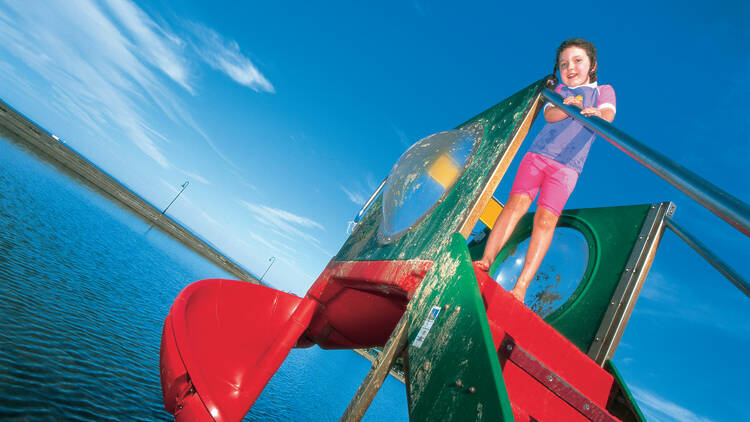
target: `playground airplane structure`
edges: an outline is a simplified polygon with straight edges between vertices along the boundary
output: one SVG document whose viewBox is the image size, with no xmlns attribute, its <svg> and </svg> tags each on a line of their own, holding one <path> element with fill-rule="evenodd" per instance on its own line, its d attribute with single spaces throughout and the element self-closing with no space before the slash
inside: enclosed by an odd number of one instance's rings
<svg viewBox="0 0 750 422">
<path fill-rule="evenodd" d="M 319 346 L 324 349 L 384 347 L 341 420 L 360 420 L 397 357 L 402 357 L 410 420 L 571 421 L 645 421 L 612 360 L 666 227 L 675 231 L 750 297 L 750 285 L 671 219 L 675 208 L 672 202 L 564 211 L 554 235 L 579 246 L 559 264 L 541 269 L 537 290 L 530 291 L 525 306 L 505 290 L 532 229 L 533 214 L 525 215 L 487 273 L 473 268 L 472 261 L 481 257 L 488 231 L 502 207 L 492 196 L 545 101 L 554 103 L 749 236 L 750 207 L 596 117 L 583 117 L 539 80 L 454 129 L 426 137 L 408 149 L 357 216 L 352 233 L 303 298 L 264 286 L 238 281 L 214 279 L 195 282 L 179 293 L 165 321 L 161 345 L 160 368 L 164 406 L 179 421 L 241 421 L 293 347 Z M 471 235 L 480 220 L 487 226 Z"/>
</svg>

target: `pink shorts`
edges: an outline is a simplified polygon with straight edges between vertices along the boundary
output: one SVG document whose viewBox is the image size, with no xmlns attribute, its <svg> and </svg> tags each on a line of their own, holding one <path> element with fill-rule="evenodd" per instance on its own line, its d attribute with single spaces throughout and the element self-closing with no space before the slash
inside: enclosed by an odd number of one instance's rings
<svg viewBox="0 0 750 422">
<path fill-rule="evenodd" d="M 576 170 L 541 155 L 529 152 L 524 157 L 521 162 L 510 194 L 523 194 L 528 196 L 533 200 L 539 191 L 538 205 L 544 207 L 559 217 L 567 200 L 575 187 L 579 175 Z"/>
</svg>

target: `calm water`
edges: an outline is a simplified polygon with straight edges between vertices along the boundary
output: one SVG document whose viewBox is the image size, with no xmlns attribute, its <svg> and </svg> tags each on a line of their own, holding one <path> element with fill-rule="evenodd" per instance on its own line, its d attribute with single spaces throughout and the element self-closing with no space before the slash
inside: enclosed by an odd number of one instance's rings
<svg viewBox="0 0 750 422">
<path fill-rule="evenodd" d="M 148 226 L 136 217 L 0 137 L 0 420 L 7 421 L 82 420 L 131 420 L 150 421 L 171 419 L 162 407 L 157 366 L 162 322 L 178 292 L 190 282 L 204 278 L 231 278 L 230 275 L 156 230 L 148 231 Z M 314 348 L 293 350 L 245 420 L 321 421 L 338 420 L 366 373 L 370 363 L 351 351 L 328 351 Z M 404 386 L 389 376 L 365 418 L 372 421 L 408 420 Z"/>
</svg>

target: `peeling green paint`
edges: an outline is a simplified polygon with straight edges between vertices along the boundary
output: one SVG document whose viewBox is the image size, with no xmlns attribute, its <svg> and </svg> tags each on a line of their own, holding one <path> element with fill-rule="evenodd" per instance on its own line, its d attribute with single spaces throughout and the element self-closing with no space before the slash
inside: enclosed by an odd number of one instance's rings
<svg viewBox="0 0 750 422">
<path fill-rule="evenodd" d="M 412 299 L 407 310 L 409 319 L 409 342 L 407 348 L 407 384 L 410 421 L 513 421 L 512 411 L 481 296 L 476 280 L 465 240 L 460 234 L 456 233 L 449 238 L 450 242 L 428 273 Z M 415 342 L 434 308 L 440 310 L 429 332 L 420 342 Z"/>
</svg>

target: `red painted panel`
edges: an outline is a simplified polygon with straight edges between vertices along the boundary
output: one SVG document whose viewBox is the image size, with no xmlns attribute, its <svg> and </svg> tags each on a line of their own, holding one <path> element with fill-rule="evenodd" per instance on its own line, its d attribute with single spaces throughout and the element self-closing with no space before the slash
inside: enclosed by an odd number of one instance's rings
<svg viewBox="0 0 750 422">
<path fill-rule="evenodd" d="M 431 265 L 430 261 L 414 260 L 412 261 L 371 261 L 339 262 L 331 261 L 310 289 L 306 297 L 315 300 L 321 305 L 314 316 L 304 337 L 324 348 L 363 348 L 384 345 L 406 308 L 409 299 Z"/>
<path fill-rule="evenodd" d="M 532 311 L 512 296 L 484 272 L 477 270 L 476 274 L 486 309 L 490 327 L 495 344 L 498 348 L 504 340 L 510 339 L 562 379 L 600 407 L 605 408 L 613 383 L 613 377 Z M 533 418 L 540 420 L 589 420 L 512 362 L 501 359 L 504 376 L 512 404 L 524 410 Z"/>
</svg>

